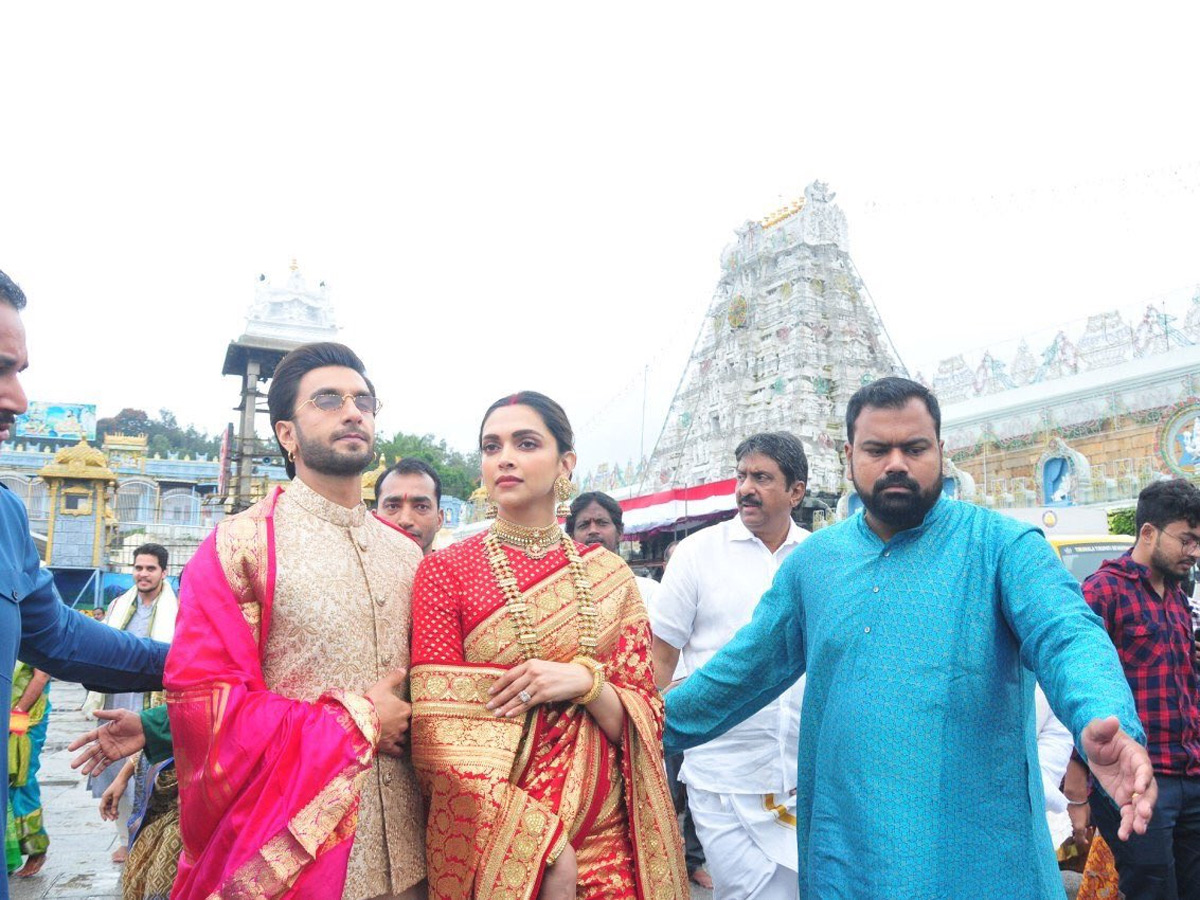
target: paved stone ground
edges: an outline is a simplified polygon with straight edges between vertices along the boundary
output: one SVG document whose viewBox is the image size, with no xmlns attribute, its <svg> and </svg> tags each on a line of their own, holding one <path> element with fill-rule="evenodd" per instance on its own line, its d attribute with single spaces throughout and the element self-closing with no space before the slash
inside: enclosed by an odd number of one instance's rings
<svg viewBox="0 0 1200 900">
<path fill-rule="evenodd" d="M 40 900 L 44 898 L 118 900 L 121 896 L 119 887 L 120 869 L 110 859 L 116 840 L 115 825 L 101 821 L 97 802 L 85 788 L 85 780 L 69 767 L 70 755 L 65 746 L 87 728 L 86 719 L 79 709 L 85 695 L 81 686 L 54 681 L 51 690 L 52 711 L 39 775 L 46 825 L 51 841 L 46 865 L 38 875 L 28 879 L 9 876 L 9 889 L 12 900 Z"/>
<path fill-rule="evenodd" d="M 47 828 L 51 841 L 46 865 L 38 875 L 28 879 L 9 876 L 9 891 L 13 900 L 120 900 L 120 868 L 109 859 L 117 841 L 113 824 L 100 821 L 97 802 L 86 789 L 84 781 L 68 764 L 72 755 L 65 750 L 67 744 L 88 728 L 87 719 L 79 710 L 85 695 L 81 686 L 54 681 L 51 695 L 53 707 L 39 775 Z M 713 893 L 692 885 L 692 900 L 711 900 Z"/>
</svg>

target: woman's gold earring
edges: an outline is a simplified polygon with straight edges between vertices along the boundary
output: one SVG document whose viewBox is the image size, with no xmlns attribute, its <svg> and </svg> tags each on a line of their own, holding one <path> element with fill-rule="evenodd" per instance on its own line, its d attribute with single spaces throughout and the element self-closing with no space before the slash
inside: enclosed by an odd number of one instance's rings
<svg viewBox="0 0 1200 900">
<path fill-rule="evenodd" d="M 497 518 L 498 514 L 498 507 L 489 497 L 484 504 L 483 517 L 489 519 Z"/>
<path fill-rule="evenodd" d="M 573 492 L 573 488 L 569 479 L 565 476 L 560 475 L 555 481 L 554 486 L 555 494 L 558 501 L 556 509 L 556 516 L 559 518 L 567 518 L 570 514 L 570 506 L 569 501 Z"/>
</svg>

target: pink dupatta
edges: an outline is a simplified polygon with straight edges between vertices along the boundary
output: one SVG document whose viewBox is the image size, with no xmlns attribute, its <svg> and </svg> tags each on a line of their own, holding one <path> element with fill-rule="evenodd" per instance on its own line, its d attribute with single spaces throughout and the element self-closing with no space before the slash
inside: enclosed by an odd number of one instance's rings
<svg viewBox="0 0 1200 900">
<path fill-rule="evenodd" d="M 362 696 L 333 692 L 312 703 L 287 699 L 266 689 L 260 661 L 269 628 L 275 569 L 272 515 L 279 490 L 244 513 L 223 521 L 189 562 L 182 591 L 176 633 L 166 664 L 165 682 L 180 789 L 180 823 L 184 848 L 171 897 L 180 900 L 212 898 L 335 898 L 341 896 L 356 826 L 360 785 L 371 765 L 380 726 L 371 704 Z"/>
</svg>

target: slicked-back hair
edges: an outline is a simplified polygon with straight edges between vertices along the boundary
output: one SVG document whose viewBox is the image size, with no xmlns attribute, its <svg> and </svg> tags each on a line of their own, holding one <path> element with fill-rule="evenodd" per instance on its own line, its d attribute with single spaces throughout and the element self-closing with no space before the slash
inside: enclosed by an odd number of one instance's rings
<svg viewBox="0 0 1200 900">
<path fill-rule="evenodd" d="M 1151 483 L 1139 493 L 1135 516 L 1136 531 L 1140 533 L 1142 526 L 1148 523 L 1161 530 L 1174 521 L 1185 520 L 1190 528 L 1200 527 L 1200 490 L 1186 479 L 1178 478 Z"/>
<path fill-rule="evenodd" d="M 365 366 L 359 357 L 347 346 L 334 342 L 317 342 L 303 345 L 289 352 L 280 362 L 274 372 L 268 392 L 268 409 L 273 434 L 278 422 L 292 419 L 295 413 L 299 383 L 305 374 L 315 369 L 330 366 L 351 368 L 364 378 L 369 392 L 374 396 L 375 390 L 371 381 L 366 375 Z M 288 478 L 295 478 L 295 466 L 287 457 L 287 452 L 276 434 L 276 439 L 284 458 Z"/>
<path fill-rule="evenodd" d="M 853 446 L 855 423 L 864 408 L 890 409 L 897 410 L 904 408 L 912 398 L 918 398 L 924 403 L 934 422 L 936 436 L 940 441 L 941 412 L 939 404 L 934 394 L 927 387 L 904 377 L 886 376 L 863 386 L 852 396 L 847 407 L 846 418 L 847 441 Z"/>
<path fill-rule="evenodd" d="M 19 312 L 25 308 L 27 301 L 23 292 L 17 284 L 4 272 L 0 270 L 0 300 Z"/>
<path fill-rule="evenodd" d="M 403 475 L 421 475 L 428 476 L 434 484 L 435 499 L 440 507 L 442 489 L 440 477 L 431 465 L 424 460 L 413 457 L 404 457 L 380 475 L 376 481 L 374 489 L 375 497 L 375 508 L 377 509 L 382 498 L 380 490 L 386 478 L 392 474 Z"/>
<path fill-rule="evenodd" d="M 133 559 L 135 563 L 138 556 L 145 555 L 152 555 L 156 558 L 160 567 L 165 571 L 167 571 L 169 555 L 167 550 L 164 546 L 157 543 L 145 543 L 136 548 L 133 553 Z"/>
<path fill-rule="evenodd" d="M 572 428 L 564 410 L 558 403 L 547 396 L 535 391 L 519 391 L 498 400 L 489 407 L 482 419 L 479 434 L 479 444 L 482 448 L 483 431 L 489 416 L 496 410 L 505 406 L 522 405 L 530 407 L 537 412 L 554 438 L 560 455 L 574 449 Z"/>
<path fill-rule="evenodd" d="M 775 461 L 779 467 L 789 488 L 798 481 L 808 483 L 808 462 L 801 440 L 789 431 L 755 433 L 743 440 L 735 449 L 735 459 L 739 462 L 747 455 L 755 453 L 764 455 Z"/>
<path fill-rule="evenodd" d="M 618 531 L 623 534 L 624 529 L 623 524 L 622 510 L 618 502 L 608 494 L 596 491 L 582 493 L 577 496 L 571 504 L 569 514 L 565 522 L 565 531 L 569 536 L 573 536 L 577 515 L 593 503 L 600 505 L 609 515 Z"/>
</svg>

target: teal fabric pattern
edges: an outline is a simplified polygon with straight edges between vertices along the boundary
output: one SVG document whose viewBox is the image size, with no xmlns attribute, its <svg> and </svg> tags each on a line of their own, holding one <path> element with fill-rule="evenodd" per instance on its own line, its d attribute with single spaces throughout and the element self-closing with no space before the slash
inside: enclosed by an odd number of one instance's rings
<svg viewBox="0 0 1200 900">
<path fill-rule="evenodd" d="M 666 750 L 673 753 L 709 740 L 748 716 L 807 672 L 799 745 L 797 803 L 801 898 L 808 900 L 907 898 L 1021 897 L 1060 900 L 1063 891 L 1047 827 L 1035 739 L 1034 675 L 1077 743 L 1089 720 L 1116 714 L 1127 732 L 1144 743 L 1131 694 L 1110 639 L 1038 529 L 969 504 L 942 497 L 920 525 L 884 543 L 859 515 L 815 533 L 784 562 L 752 619 L 717 656 L 666 697 Z"/>
</svg>

